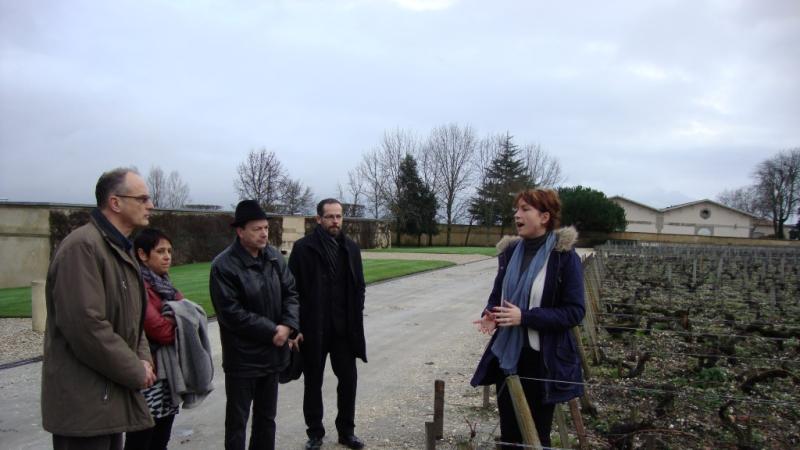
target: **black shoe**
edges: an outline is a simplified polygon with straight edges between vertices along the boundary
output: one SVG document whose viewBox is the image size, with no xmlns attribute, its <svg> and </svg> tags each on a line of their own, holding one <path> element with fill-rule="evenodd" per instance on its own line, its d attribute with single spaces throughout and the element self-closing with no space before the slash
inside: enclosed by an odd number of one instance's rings
<svg viewBox="0 0 800 450">
<path fill-rule="evenodd" d="M 305 445 L 305 449 L 308 450 L 320 450 L 323 444 L 323 442 L 322 438 L 318 438 L 314 437 L 313 438 L 309 438 Z"/>
<path fill-rule="evenodd" d="M 356 450 L 364 448 L 365 443 L 356 436 L 354 435 L 342 436 L 340 435 L 338 440 L 339 444 L 345 445 L 348 448 Z"/>
</svg>

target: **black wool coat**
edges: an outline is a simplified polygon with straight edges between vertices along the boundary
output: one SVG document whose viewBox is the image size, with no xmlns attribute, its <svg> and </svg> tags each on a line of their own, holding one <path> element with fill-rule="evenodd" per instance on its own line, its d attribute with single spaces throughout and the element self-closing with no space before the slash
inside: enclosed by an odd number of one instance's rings
<svg viewBox="0 0 800 450">
<path fill-rule="evenodd" d="M 300 349 L 306 355 L 319 355 L 322 350 L 326 317 L 323 317 L 322 302 L 327 300 L 329 286 L 325 275 L 328 271 L 324 248 L 319 236 L 314 232 L 300 239 L 294 243 L 289 260 L 289 267 L 295 277 L 297 289 L 299 295 L 301 331 L 305 337 Z M 343 236 L 344 244 L 340 251 L 346 252 L 349 272 L 346 295 L 347 325 L 347 336 L 348 342 L 356 357 L 367 363 L 363 316 L 365 293 L 365 285 L 361 255 L 358 245 L 347 236 Z"/>
</svg>

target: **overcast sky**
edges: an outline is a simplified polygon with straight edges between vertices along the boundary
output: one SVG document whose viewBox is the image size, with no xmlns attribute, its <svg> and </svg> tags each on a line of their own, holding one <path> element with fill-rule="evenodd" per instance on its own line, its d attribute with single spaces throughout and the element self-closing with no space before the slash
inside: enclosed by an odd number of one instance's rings
<svg viewBox="0 0 800 450">
<path fill-rule="evenodd" d="M 132 164 L 145 174 L 154 165 L 179 172 L 189 185 L 192 202 L 229 206 L 238 200 L 233 186 L 237 166 L 251 149 L 273 149 L 289 173 L 313 189 L 316 199 L 336 194 L 336 186 L 387 130 L 401 127 L 425 137 L 434 126 L 455 122 L 470 125 L 480 134 L 510 132 L 519 144 L 536 143 L 560 161 L 569 185 L 583 185 L 658 207 L 715 196 L 724 189 L 748 185 L 755 164 L 780 150 L 800 146 L 800 0 L 640 1 L 446 0 L 170 1 L 74 1 L 0 0 L 0 198 L 16 201 L 93 203 L 93 188 L 101 171 Z"/>
</svg>

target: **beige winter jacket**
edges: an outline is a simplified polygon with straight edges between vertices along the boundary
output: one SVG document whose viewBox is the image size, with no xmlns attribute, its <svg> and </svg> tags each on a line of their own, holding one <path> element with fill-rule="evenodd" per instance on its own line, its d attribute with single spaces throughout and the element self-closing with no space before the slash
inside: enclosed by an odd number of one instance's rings
<svg viewBox="0 0 800 450">
<path fill-rule="evenodd" d="M 41 403 L 44 428 L 51 433 L 68 436 L 92 436 L 140 430 L 153 426 L 152 418 L 139 388 L 146 376 L 141 360 L 152 361 L 142 324 L 146 301 L 138 265 L 131 252 L 127 252 L 112 242 L 112 234 L 107 232 L 108 222 L 101 226 L 95 211 L 89 223 L 73 231 L 59 246 L 49 268 L 46 288 L 47 322 L 45 336 Z"/>
</svg>

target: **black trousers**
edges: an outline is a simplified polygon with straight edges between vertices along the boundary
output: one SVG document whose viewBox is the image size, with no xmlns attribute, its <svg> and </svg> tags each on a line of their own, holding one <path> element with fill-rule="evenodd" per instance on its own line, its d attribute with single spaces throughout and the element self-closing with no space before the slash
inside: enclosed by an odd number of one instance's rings
<svg viewBox="0 0 800 450">
<path fill-rule="evenodd" d="M 323 339 L 321 344 L 322 350 L 317 358 L 310 357 L 307 353 L 303 355 L 304 369 L 304 392 L 303 409 L 307 430 L 307 435 L 311 438 L 322 438 L 325 434 L 323 422 L 323 410 L 322 388 L 325 365 L 328 354 L 330 354 L 331 366 L 338 380 L 337 391 L 337 407 L 338 411 L 335 424 L 340 437 L 354 434 L 354 427 L 357 381 L 356 358 L 345 337 L 337 336 Z"/>
<path fill-rule="evenodd" d="M 163 417 L 154 419 L 155 424 L 154 427 L 139 431 L 126 433 L 125 440 L 124 450 L 166 450 L 171 434 L 171 429 L 176 415 L 170 415 Z"/>
<path fill-rule="evenodd" d="M 53 434 L 53 446 L 54 450 L 121 450 L 123 447 L 123 436 L 121 432 L 113 434 L 89 437 L 80 437 L 57 435 Z"/>
<path fill-rule="evenodd" d="M 274 373 L 258 377 L 237 377 L 226 374 L 225 380 L 226 400 L 225 433 L 225 450 L 245 450 L 246 429 L 252 403 L 253 419 L 249 446 L 249 450 L 275 449 L 276 422 L 275 422 L 278 392 L 278 374 Z"/>
<path fill-rule="evenodd" d="M 550 435 L 554 413 L 555 405 L 546 405 L 542 403 L 543 395 L 543 387 L 542 382 L 522 379 L 521 382 L 525 396 L 531 411 L 542 446 L 547 447 L 551 445 Z M 523 443 L 522 436 L 517 423 L 512 402 L 508 389 L 504 380 L 496 385 L 498 406 L 500 417 L 501 441 L 511 443 Z M 533 378 L 541 378 L 543 372 L 540 368 L 540 356 L 538 352 L 525 345 L 522 350 L 519 361 L 517 374 L 522 378 L 528 377 Z M 503 446 L 504 449 L 512 449 L 518 447 L 508 446 Z"/>
</svg>

